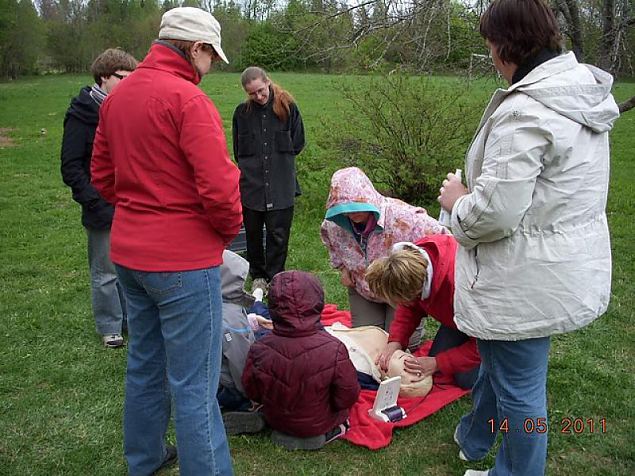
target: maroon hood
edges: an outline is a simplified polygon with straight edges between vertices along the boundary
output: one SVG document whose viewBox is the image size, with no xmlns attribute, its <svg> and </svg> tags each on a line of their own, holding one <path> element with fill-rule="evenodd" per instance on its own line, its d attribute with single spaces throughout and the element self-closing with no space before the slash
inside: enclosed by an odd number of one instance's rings
<svg viewBox="0 0 635 476">
<path fill-rule="evenodd" d="M 285 336 L 302 336 L 309 335 L 323 328 L 320 322 L 321 312 L 324 306 L 324 293 L 320 282 L 317 277 L 310 273 L 301 271 L 287 271 L 276 274 L 271 282 L 269 293 L 269 310 L 274 326 L 274 334 Z"/>
</svg>

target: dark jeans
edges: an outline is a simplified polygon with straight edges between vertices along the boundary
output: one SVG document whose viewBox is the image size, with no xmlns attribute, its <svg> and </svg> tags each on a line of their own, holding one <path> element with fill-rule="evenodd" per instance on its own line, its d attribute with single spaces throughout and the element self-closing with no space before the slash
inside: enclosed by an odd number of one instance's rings
<svg viewBox="0 0 635 476">
<path fill-rule="evenodd" d="M 251 407 L 251 401 L 245 397 L 236 389 L 225 387 L 219 385 L 217 396 L 217 398 L 221 411 L 248 411 Z"/>
<path fill-rule="evenodd" d="M 461 345 L 469 340 L 469 336 L 456 329 L 441 325 L 434 339 L 428 355 L 433 357 L 444 351 Z M 463 389 L 471 389 L 476 381 L 479 371 L 479 365 L 467 371 L 455 373 L 454 378 L 456 384 Z"/>
<path fill-rule="evenodd" d="M 246 233 L 247 259 L 250 264 L 250 274 L 253 279 L 263 278 L 269 282 L 275 274 L 284 270 L 294 209 L 290 207 L 282 210 L 264 211 L 257 211 L 243 207 L 243 221 Z M 266 228 L 266 244 L 263 248 L 262 231 L 263 223 Z"/>
</svg>

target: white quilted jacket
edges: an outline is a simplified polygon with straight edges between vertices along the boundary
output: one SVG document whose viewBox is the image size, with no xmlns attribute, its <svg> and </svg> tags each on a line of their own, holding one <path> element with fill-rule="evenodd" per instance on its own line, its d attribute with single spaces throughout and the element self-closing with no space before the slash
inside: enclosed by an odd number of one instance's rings
<svg viewBox="0 0 635 476">
<path fill-rule="evenodd" d="M 517 340 L 542 337 L 574 330 L 588 324 L 606 311 L 610 296 L 611 270 L 610 240 L 605 211 L 609 177 L 609 132 L 620 113 L 611 94 L 612 76 L 597 68 L 578 63 L 571 52 L 544 62 L 511 88 L 496 91 L 487 108 L 466 157 L 466 180 L 470 193 L 457 201 L 452 211 L 452 230 L 460 244 L 456 264 L 455 321 L 459 329 L 469 335 L 488 340 Z"/>
</svg>

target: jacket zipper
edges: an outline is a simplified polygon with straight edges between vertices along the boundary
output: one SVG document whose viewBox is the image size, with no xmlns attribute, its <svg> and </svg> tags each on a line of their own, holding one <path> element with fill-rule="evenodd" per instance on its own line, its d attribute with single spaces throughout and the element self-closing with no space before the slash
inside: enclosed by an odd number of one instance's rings
<svg viewBox="0 0 635 476">
<path fill-rule="evenodd" d="M 478 249 L 476 246 L 474 249 L 474 258 L 476 266 L 476 272 L 474 276 L 474 278 L 470 286 L 470 289 L 473 289 L 478 280 L 479 274 L 480 272 L 478 258 Z"/>
<path fill-rule="evenodd" d="M 378 232 L 374 230 L 370 232 L 370 233 L 366 238 L 364 244 L 364 246 L 360 246 L 362 245 L 362 241 L 364 241 L 364 238 L 361 239 L 359 245 L 362 250 L 365 260 L 365 264 L 367 268 L 369 265 L 367 250 L 368 244 L 372 236 Z"/>
</svg>

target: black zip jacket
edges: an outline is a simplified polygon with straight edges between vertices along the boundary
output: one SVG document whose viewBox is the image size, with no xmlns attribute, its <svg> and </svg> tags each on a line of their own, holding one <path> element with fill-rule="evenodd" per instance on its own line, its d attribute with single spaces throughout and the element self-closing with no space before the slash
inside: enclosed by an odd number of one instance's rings
<svg viewBox="0 0 635 476">
<path fill-rule="evenodd" d="M 240 104 L 236 109 L 233 116 L 232 131 L 234 156 L 241 171 L 240 184 L 241 199 L 243 207 L 259 211 L 268 211 L 285 209 L 294 206 L 294 199 L 300 192 L 296 177 L 295 158 L 302 150 L 305 144 L 304 129 L 300 112 L 295 104 L 291 104 L 289 118 L 284 122 L 280 121 L 273 111 L 273 92 L 271 92 L 269 102 L 263 106 L 253 102 L 248 110 L 247 103 Z"/>
<path fill-rule="evenodd" d="M 91 185 L 90 164 L 94 137 L 99 117 L 99 107 L 89 94 L 91 89 L 87 86 L 81 89 L 79 95 L 72 99 L 64 119 L 64 128 L 61 152 L 61 173 L 65 184 L 71 187 L 73 199 L 82 206 L 82 224 L 87 228 L 103 230 L 110 229 L 114 212 L 114 208 L 100 196 L 96 189 Z"/>
</svg>

